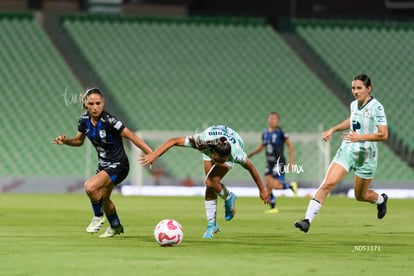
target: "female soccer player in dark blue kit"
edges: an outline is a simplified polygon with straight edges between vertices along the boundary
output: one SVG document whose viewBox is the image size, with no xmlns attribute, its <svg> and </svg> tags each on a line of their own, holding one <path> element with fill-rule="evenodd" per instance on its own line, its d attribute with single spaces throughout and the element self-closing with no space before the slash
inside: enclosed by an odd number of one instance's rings
<svg viewBox="0 0 414 276">
<path fill-rule="evenodd" d="M 268 116 L 268 128 L 262 134 L 261 142 L 258 147 L 248 154 L 249 159 L 250 158 L 265 149 L 266 155 L 265 179 L 267 190 L 270 195 L 270 209 L 265 212 L 271 214 L 279 212 L 276 206 L 276 199 L 272 192 L 273 189 L 291 189 L 296 197 L 297 193 L 297 183 L 295 182 L 288 183 L 285 179 L 285 167 L 292 168 L 294 163 L 294 148 L 292 143 L 287 134 L 279 126 L 279 114 L 276 112 L 270 112 Z M 290 163 L 286 164 L 286 159 L 284 155 L 284 147 L 285 143 L 288 146 Z"/>
<path fill-rule="evenodd" d="M 92 233 L 98 232 L 105 221 L 105 214 L 110 224 L 106 231 L 98 237 L 106 238 L 123 233 L 123 227 L 121 224 L 114 205 L 110 198 L 113 187 L 121 182 L 127 177 L 129 170 L 129 162 L 123 146 L 122 138 L 126 138 L 133 142 L 140 149 L 147 154 L 152 152 L 152 149 L 141 139 L 131 131 L 118 119 L 104 110 L 105 99 L 102 92 L 97 88 L 91 88 L 86 91 L 82 99 L 83 105 L 86 110 L 80 117 L 78 124 L 78 131 L 75 137 L 67 139 L 66 135 L 60 135 L 51 142 L 55 144 L 74 146 L 83 146 L 86 135 L 97 151 L 99 163 L 97 173 L 85 182 L 84 187 L 86 193 L 91 200 L 94 216 L 90 224 L 86 229 L 87 232 Z"/>
</svg>

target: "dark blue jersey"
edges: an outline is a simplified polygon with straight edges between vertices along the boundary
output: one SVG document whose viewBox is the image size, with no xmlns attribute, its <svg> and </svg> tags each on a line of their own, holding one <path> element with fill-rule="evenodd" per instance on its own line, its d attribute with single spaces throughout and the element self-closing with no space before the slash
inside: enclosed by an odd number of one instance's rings
<svg viewBox="0 0 414 276">
<path fill-rule="evenodd" d="M 285 164 L 284 150 L 284 146 L 285 142 L 288 138 L 288 137 L 287 133 L 284 133 L 282 129 L 278 127 L 273 131 L 271 131 L 267 130 L 263 132 L 262 137 L 262 142 L 265 146 L 266 152 L 266 156 L 267 162 L 271 162 L 274 163 L 278 161 L 279 158 L 279 163 L 284 164 Z"/>
<path fill-rule="evenodd" d="M 119 163 L 128 162 L 128 159 L 124 149 L 121 133 L 126 126 L 114 116 L 105 111 L 103 111 L 96 125 L 92 125 L 90 115 L 88 112 L 84 112 L 81 116 L 78 123 L 78 131 L 86 134 L 88 138 L 94 146 L 97 152 L 100 168 L 105 168 L 115 163 Z"/>
</svg>

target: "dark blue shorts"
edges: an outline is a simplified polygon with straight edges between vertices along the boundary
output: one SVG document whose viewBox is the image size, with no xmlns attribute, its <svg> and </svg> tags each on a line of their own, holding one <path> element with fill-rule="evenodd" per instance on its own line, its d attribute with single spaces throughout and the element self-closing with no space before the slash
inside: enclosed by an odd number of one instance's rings
<svg viewBox="0 0 414 276">
<path fill-rule="evenodd" d="M 113 163 L 108 166 L 104 167 L 100 167 L 97 169 L 97 173 L 103 170 L 108 174 L 110 178 L 114 185 L 116 185 L 120 183 L 128 176 L 129 170 L 129 163 L 127 162 L 116 162 L 118 163 Z"/>
<path fill-rule="evenodd" d="M 273 175 L 271 176 L 275 179 L 277 179 L 280 181 L 284 181 L 285 179 L 284 175 L 285 175 L 284 167 L 283 164 L 278 164 L 273 162 L 269 162 L 266 164 L 265 171 L 265 175 Z"/>
</svg>

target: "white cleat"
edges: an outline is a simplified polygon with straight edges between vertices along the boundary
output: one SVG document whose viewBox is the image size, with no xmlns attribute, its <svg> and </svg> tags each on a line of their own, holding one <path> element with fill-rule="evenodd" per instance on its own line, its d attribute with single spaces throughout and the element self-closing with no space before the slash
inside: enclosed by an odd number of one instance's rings
<svg viewBox="0 0 414 276">
<path fill-rule="evenodd" d="M 99 236 L 99 238 L 105 238 L 112 237 L 116 235 L 118 235 L 124 232 L 123 226 L 121 225 L 118 226 L 114 228 L 108 227 L 104 233 Z"/>
<path fill-rule="evenodd" d="M 96 216 L 92 218 L 91 222 L 87 228 L 86 227 L 86 232 L 91 233 L 97 233 L 100 229 L 102 225 L 103 225 L 105 221 L 105 217 L 104 216 L 100 217 L 96 217 Z"/>
</svg>

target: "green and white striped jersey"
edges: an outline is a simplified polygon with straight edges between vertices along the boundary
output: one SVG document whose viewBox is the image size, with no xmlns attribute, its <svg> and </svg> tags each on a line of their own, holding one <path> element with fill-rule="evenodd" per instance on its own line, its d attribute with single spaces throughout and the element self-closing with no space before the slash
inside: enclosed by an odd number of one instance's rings
<svg viewBox="0 0 414 276">
<path fill-rule="evenodd" d="M 359 134 L 363 134 L 378 133 L 378 125 L 387 125 L 387 121 L 384 109 L 381 103 L 372 97 L 364 106 L 360 107 L 358 105 L 358 101 L 353 101 L 350 105 L 350 130 L 352 130 Z M 373 141 L 362 141 L 351 143 L 346 141 L 342 141 L 341 147 L 345 152 L 352 153 L 356 159 L 364 158 L 365 162 L 371 159 L 377 160 L 377 142 Z"/>
<path fill-rule="evenodd" d="M 199 139 L 203 143 L 207 145 L 211 145 L 221 137 L 224 135 L 231 144 L 231 155 L 228 162 L 235 163 L 242 165 L 246 163 L 247 155 L 244 151 L 244 144 L 242 139 L 238 133 L 232 129 L 226 126 L 222 125 L 214 125 L 209 127 L 202 132 L 191 136 L 186 136 L 184 147 L 191 147 L 189 140 L 190 138 Z M 200 151 L 207 156 L 211 157 L 211 152 L 209 148 Z"/>
</svg>

